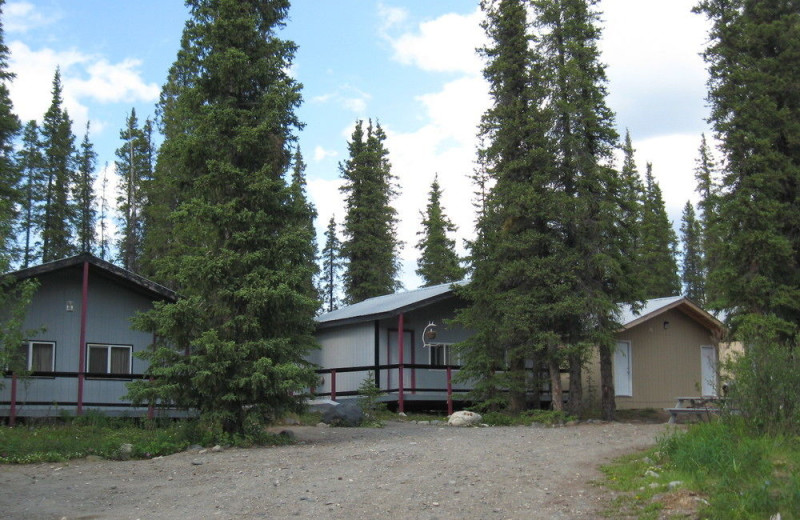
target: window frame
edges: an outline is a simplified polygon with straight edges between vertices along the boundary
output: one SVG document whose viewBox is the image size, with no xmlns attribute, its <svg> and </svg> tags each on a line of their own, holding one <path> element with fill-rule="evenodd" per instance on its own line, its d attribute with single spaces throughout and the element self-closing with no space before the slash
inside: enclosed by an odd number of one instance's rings
<svg viewBox="0 0 800 520">
<path fill-rule="evenodd" d="M 99 375 L 113 377 L 117 377 L 121 379 L 130 379 L 133 373 L 133 345 L 100 343 L 90 343 L 86 342 L 85 370 L 88 375 Z M 111 366 L 112 358 L 111 351 L 115 348 L 127 349 L 128 354 L 127 373 L 111 373 Z M 91 357 L 90 353 L 92 348 L 99 349 L 105 348 L 106 352 L 106 367 L 104 372 L 90 372 L 90 363 Z"/>
<path fill-rule="evenodd" d="M 32 372 L 50 373 L 55 372 L 56 358 L 56 342 L 47 340 L 25 340 L 23 343 L 25 351 L 25 370 Z M 34 344 L 49 345 L 51 350 L 51 362 L 49 370 L 34 371 L 32 368 L 33 356 L 33 348 Z"/>
<path fill-rule="evenodd" d="M 439 366 L 443 365 L 448 366 L 454 366 L 453 359 L 454 354 L 452 348 L 453 343 L 444 343 L 438 342 L 427 345 L 428 352 L 428 364 L 432 366 Z M 442 357 L 444 358 L 444 363 L 438 364 L 433 363 L 434 349 L 443 349 Z M 441 369 L 432 369 L 435 370 L 443 370 Z"/>
</svg>

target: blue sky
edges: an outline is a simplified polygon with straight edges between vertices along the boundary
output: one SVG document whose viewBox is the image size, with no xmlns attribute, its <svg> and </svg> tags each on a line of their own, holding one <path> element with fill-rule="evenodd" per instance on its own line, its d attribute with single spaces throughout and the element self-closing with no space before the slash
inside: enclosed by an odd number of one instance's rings
<svg viewBox="0 0 800 520">
<path fill-rule="evenodd" d="M 298 114 L 306 125 L 298 138 L 308 165 L 309 192 L 319 211 L 318 228 L 322 230 L 333 213 L 340 222 L 343 215 L 338 166 L 346 157 L 346 143 L 356 119 L 377 118 L 388 133 L 387 146 L 401 193 L 394 203 L 400 217 L 398 236 L 406 243 L 402 253 L 405 288 L 415 288 L 419 282 L 414 274 L 420 217 L 434 173 L 444 187 L 444 210 L 459 225 L 458 242 L 473 235 L 472 188 L 468 178 L 474 168 L 475 127 L 489 100 L 475 49 L 482 44 L 478 0 L 295 0 L 283 35 L 299 45 L 292 72 L 303 85 L 304 103 Z M 159 91 L 177 51 L 187 10 L 179 0 L 7 0 L 3 17 L 6 43 L 11 51 L 10 67 L 18 76 L 10 88 L 16 112 L 22 120 L 41 119 L 51 100 L 50 90 L 55 66 L 61 66 L 65 100 L 79 142 L 87 121 L 91 121 L 90 137 L 98 154 L 98 171 L 107 163 L 112 193 L 114 151 L 119 145 L 119 131 L 133 106 L 140 119 L 153 115 Z M 687 199 L 695 200 L 693 170 L 702 131 L 710 134 L 706 124 L 705 67 L 699 55 L 706 40 L 706 22 L 690 12 L 695 0 L 602 0 L 597 7 L 603 12 L 604 34 L 601 46 L 609 80 L 609 102 L 621 133 L 630 128 L 640 172 L 649 160 L 664 193 L 668 211 L 677 228 L 682 208 Z"/>
</svg>

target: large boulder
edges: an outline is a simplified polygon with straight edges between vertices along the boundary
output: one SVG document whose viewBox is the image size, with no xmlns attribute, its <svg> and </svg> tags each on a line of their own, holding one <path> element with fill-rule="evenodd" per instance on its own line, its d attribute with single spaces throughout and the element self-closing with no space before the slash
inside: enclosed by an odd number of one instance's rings
<svg viewBox="0 0 800 520">
<path fill-rule="evenodd" d="M 322 421 L 327 424 L 334 426 L 358 426 L 362 423 L 364 416 L 363 412 L 356 402 L 345 401 L 333 406 L 329 407 L 323 412 Z"/>
<path fill-rule="evenodd" d="M 451 415 L 448 421 L 448 425 L 453 426 L 471 426 L 480 424 L 482 420 L 482 416 L 477 413 L 469 411 L 458 411 Z"/>
</svg>

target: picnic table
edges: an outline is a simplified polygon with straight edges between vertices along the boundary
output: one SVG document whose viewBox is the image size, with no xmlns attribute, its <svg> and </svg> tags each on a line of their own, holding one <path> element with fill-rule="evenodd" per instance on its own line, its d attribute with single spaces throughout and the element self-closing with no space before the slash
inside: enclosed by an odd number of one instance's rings
<svg viewBox="0 0 800 520">
<path fill-rule="evenodd" d="M 677 397 L 675 408 L 664 408 L 670 415 L 669 423 L 674 425 L 679 415 L 685 415 L 706 418 L 713 414 L 718 414 L 725 399 L 715 396 L 691 396 L 689 397 Z"/>
</svg>

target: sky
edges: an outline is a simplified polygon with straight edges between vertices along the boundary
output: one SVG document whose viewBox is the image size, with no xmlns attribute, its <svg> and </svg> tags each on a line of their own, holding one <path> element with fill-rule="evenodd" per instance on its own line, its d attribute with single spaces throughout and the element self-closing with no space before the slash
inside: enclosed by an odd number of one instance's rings
<svg viewBox="0 0 800 520">
<path fill-rule="evenodd" d="M 401 280 L 407 290 L 422 284 L 415 272 L 422 215 L 435 174 L 442 187 L 444 212 L 459 227 L 455 237 L 462 255 L 464 240 L 472 237 L 474 225 L 473 190 L 469 177 L 475 169 L 476 127 L 490 100 L 476 48 L 485 43 L 478 0 L 293 0 L 286 27 L 279 33 L 299 46 L 290 72 L 303 86 L 304 101 L 297 114 L 305 124 L 297 137 L 307 164 L 308 192 L 317 209 L 319 242 L 332 214 L 340 224 L 344 214 L 339 166 L 347 157 L 347 142 L 357 120 L 377 119 L 386 132 L 391 164 L 401 192 L 394 202 L 399 217 L 398 237 L 403 243 Z M 101 194 L 103 177 L 107 178 L 106 198 L 115 199 L 114 151 L 120 146 L 119 132 L 133 107 L 140 121 L 154 116 L 160 89 L 176 56 L 188 10 L 179 0 L 7 0 L 3 12 L 4 39 L 10 51 L 9 69 L 17 75 L 10 88 L 14 109 L 22 121 L 41 120 L 51 101 L 52 79 L 57 66 L 61 70 L 64 100 L 79 144 L 90 122 L 90 138 L 98 155 L 97 194 Z M 598 4 L 604 33 L 600 45 L 608 79 L 607 105 L 615 112 L 619 134 L 630 131 L 640 173 L 650 161 L 676 231 L 686 200 L 696 201 L 694 170 L 701 134 L 713 135 L 707 124 L 706 69 L 700 54 L 706 45 L 708 24 L 702 16 L 690 13 L 695 0 L 601 0 Z"/>
</svg>

